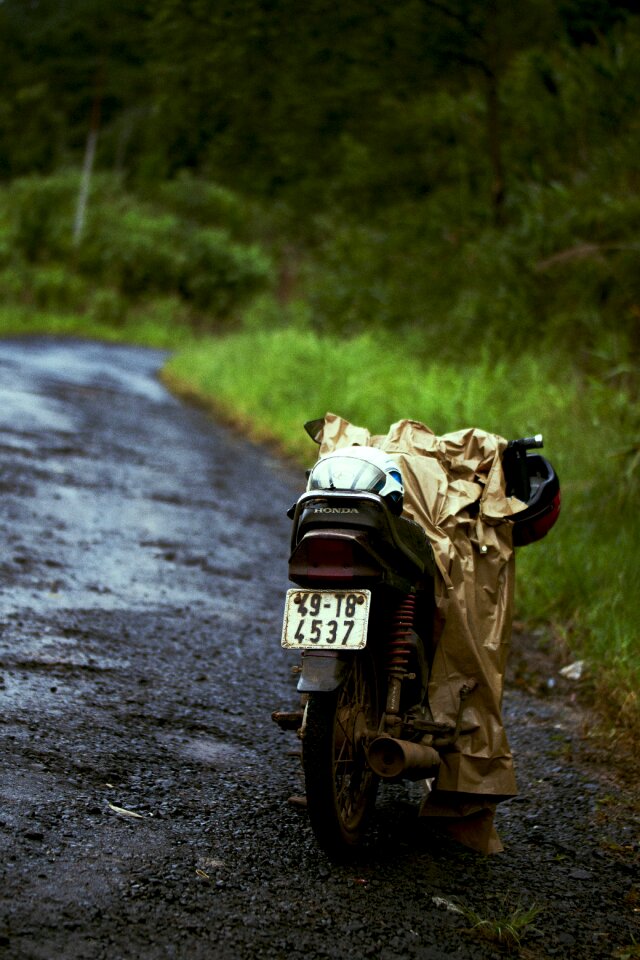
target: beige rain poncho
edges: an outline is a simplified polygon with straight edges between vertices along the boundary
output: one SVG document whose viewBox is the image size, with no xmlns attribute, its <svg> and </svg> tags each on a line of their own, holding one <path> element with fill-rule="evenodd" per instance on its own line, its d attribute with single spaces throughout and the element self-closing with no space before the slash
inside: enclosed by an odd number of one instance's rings
<svg viewBox="0 0 640 960">
<path fill-rule="evenodd" d="M 429 684 L 429 703 L 435 720 L 455 724 L 461 685 L 474 681 L 478 684 L 465 702 L 461 734 L 453 750 L 444 754 L 433 793 L 423 812 L 441 815 L 469 813 L 516 794 L 512 759 L 501 717 L 503 679 L 510 638 L 514 575 L 514 557 L 511 525 L 504 520 L 525 507 L 517 498 L 506 498 L 501 458 L 507 440 L 474 428 L 438 437 L 422 423 L 405 419 L 392 425 L 386 436 L 376 436 L 329 412 L 317 437 L 321 457 L 338 448 L 355 444 L 375 446 L 390 454 L 400 465 L 405 487 L 404 513 L 425 527 L 432 544 L 439 573 L 435 581 L 436 600 L 435 653 Z"/>
</svg>

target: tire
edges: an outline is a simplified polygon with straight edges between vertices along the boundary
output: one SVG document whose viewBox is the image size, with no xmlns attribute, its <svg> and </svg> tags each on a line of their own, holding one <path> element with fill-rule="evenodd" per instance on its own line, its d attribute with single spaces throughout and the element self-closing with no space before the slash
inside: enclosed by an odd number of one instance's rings
<svg viewBox="0 0 640 960">
<path fill-rule="evenodd" d="M 367 730 L 376 732 L 379 720 L 379 703 L 373 666 L 367 654 L 356 654 L 346 679 L 337 691 L 309 693 L 302 747 L 302 755 L 309 819 L 319 845 L 333 859 L 345 859 L 361 845 L 375 800 L 379 780 L 366 763 L 364 736 Z"/>
</svg>

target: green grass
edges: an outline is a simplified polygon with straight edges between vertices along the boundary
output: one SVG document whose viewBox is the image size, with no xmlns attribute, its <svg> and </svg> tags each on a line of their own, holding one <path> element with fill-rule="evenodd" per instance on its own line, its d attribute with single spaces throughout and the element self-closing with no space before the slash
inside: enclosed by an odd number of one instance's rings
<svg viewBox="0 0 640 960">
<path fill-rule="evenodd" d="M 553 386 L 552 365 L 525 357 L 515 366 L 481 353 L 473 366 L 428 365 L 413 358 L 400 341 L 365 335 L 348 338 L 320 336 L 309 330 L 282 329 L 274 331 L 257 330 L 191 344 L 170 361 L 166 373 L 174 381 L 188 382 L 221 407 L 251 418 L 255 433 L 277 437 L 288 452 L 305 457 L 314 453 L 300 427 L 303 421 L 331 409 L 378 432 L 386 432 L 390 423 L 405 416 L 423 420 L 439 433 L 471 424 L 504 434 L 520 434 L 535 429 L 552 430 L 559 408 L 576 402 L 580 389 L 578 381 L 563 374 L 561 386 Z"/>
<path fill-rule="evenodd" d="M 505 905 L 505 912 L 493 917 L 485 917 L 470 908 L 462 907 L 462 913 L 472 925 L 472 930 L 484 938 L 507 948 L 520 948 L 525 937 L 536 930 L 532 923 L 542 911 L 541 907 L 533 906 L 529 908 L 525 908 L 519 905 L 512 909 Z"/>
<path fill-rule="evenodd" d="M 37 335 L 90 338 L 107 342 L 119 342 L 172 350 L 178 348 L 193 337 L 185 328 L 175 323 L 168 311 L 163 317 L 162 304 L 135 311 L 130 311 L 118 322 L 72 311 L 37 310 L 30 306 L 0 305 L 0 337 L 32 336 Z"/>
<path fill-rule="evenodd" d="M 617 949 L 612 955 L 615 960 L 635 960 L 635 958 L 640 958 L 640 942 L 635 940 L 635 937 L 631 936 L 632 943 L 627 946 Z"/>
</svg>

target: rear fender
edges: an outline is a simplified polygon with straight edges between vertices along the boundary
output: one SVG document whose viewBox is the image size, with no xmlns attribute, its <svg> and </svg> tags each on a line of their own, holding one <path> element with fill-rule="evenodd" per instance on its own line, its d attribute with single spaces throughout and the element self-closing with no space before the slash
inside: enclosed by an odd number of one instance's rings
<svg viewBox="0 0 640 960">
<path fill-rule="evenodd" d="M 321 651 L 304 651 L 302 658 L 302 668 L 296 689 L 301 693 L 320 692 L 331 692 L 338 689 L 345 679 L 348 671 L 350 658 L 336 651 L 326 650 Z"/>
</svg>

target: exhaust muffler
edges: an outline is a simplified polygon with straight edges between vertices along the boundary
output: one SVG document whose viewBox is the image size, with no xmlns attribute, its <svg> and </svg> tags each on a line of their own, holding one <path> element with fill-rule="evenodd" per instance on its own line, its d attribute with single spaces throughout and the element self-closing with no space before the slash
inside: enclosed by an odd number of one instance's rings
<svg viewBox="0 0 640 960">
<path fill-rule="evenodd" d="M 380 777 L 387 780 L 402 779 L 419 780 L 434 774 L 435 770 L 440 765 L 440 758 L 436 750 L 430 746 L 409 741 L 395 739 L 388 736 L 376 737 L 369 747 L 368 752 L 368 763 L 372 770 Z"/>
</svg>

